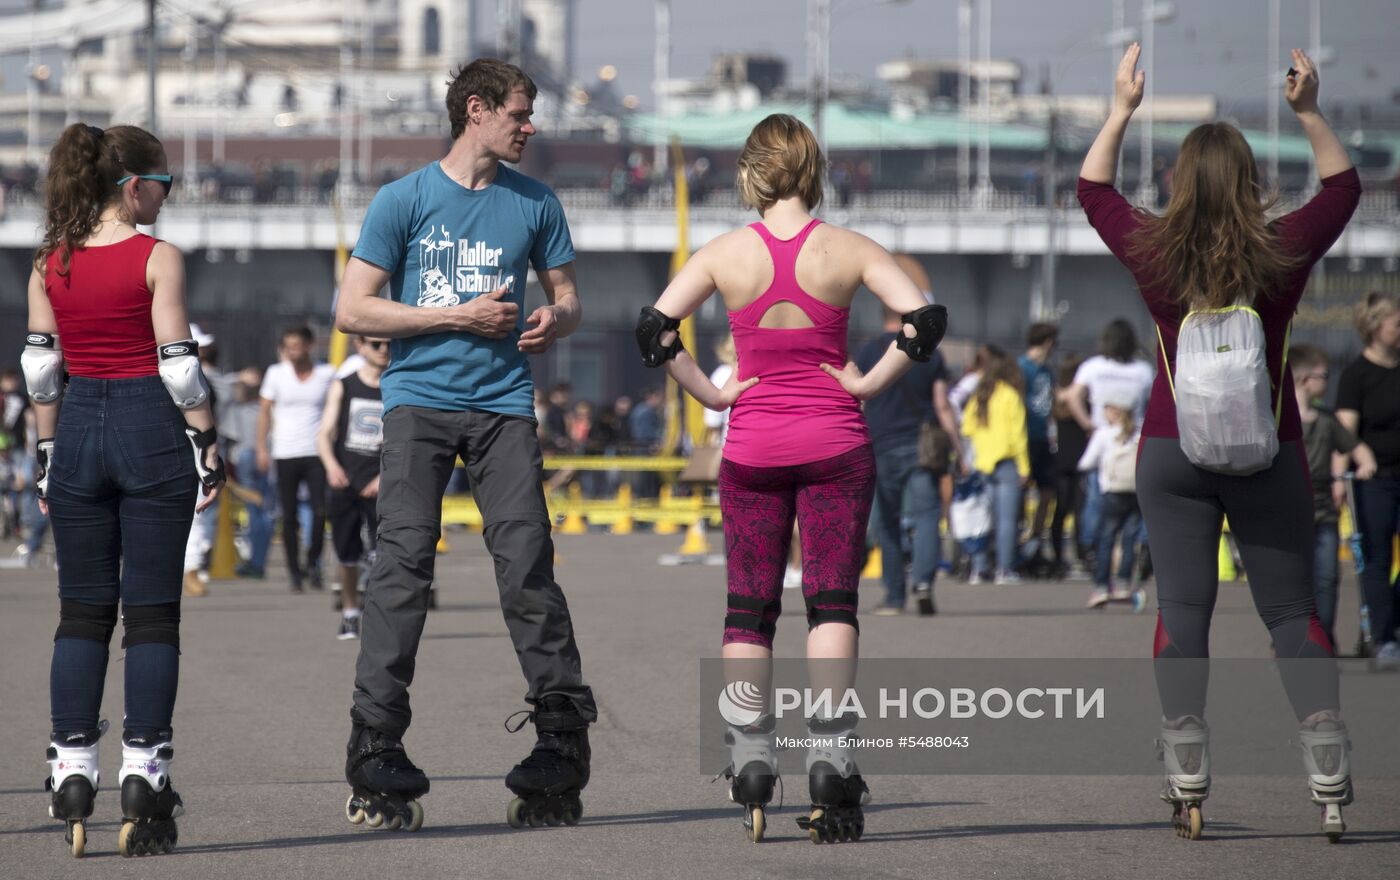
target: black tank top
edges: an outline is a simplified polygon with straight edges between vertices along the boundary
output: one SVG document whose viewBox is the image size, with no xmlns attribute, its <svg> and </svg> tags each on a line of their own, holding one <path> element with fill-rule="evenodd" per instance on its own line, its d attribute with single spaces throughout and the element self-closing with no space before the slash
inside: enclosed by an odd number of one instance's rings
<svg viewBox="0 0 1400 880">
<path fill-rule="evenodd" d="M 353 372 L 342 379 L 343 393 L 338 420 L 336 442 L 334 448 L 335 456 L 345 470 L 350 481 L 350 488 L 356 491 L 363 489 L 380 471 L 380 454 L 383 438 L 383 409 L 381 389 L 368 385 Z"/>
</svg>

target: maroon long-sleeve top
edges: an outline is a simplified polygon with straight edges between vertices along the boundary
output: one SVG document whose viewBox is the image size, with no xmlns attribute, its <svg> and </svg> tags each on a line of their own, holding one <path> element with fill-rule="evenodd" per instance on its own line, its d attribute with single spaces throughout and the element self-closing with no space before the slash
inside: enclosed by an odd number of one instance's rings
<svg viewBox="0 0 1400 880">
<path fill-rule="evenodd" d="M 1285 249 L 1304 258 L 1271 296 L 1259 296 L 1254 304 L 1265 329 L 1266 359 L 1276 395 L 1282 382 L 1282 406 L 1278 430 L 1279 442 L 1301 439 L 1302 431 L 1290 372 L 1285 367 L 1284 349 L 1289 325 L 1301 299 L 1311 268 L 1337 240 L 1358 204 L 1361 188 L 1358 174 L 1353 168 L 1321 180 L 1322 188 L 1306 205 L 1272 223 Z M 1174 399 L 1168 381 L 1168 371 L 1174 369 L 1178 331 L 1188 309 L 1178 303 L 1170 286 L 1157 283 L 1147 265 L 1150 260 L 1128 254 L 1134 233 L 1146 222 L 1149 216 L 1131 206 L 1112 185 L 1079 178 L 1077 195 L 1089 221 L 1115 256 L 1131 271 L 1162 339 L 1156 355 L 1157 370 L 1142 429 L 1142 436 L 1178 438 Z"/>
</svg>

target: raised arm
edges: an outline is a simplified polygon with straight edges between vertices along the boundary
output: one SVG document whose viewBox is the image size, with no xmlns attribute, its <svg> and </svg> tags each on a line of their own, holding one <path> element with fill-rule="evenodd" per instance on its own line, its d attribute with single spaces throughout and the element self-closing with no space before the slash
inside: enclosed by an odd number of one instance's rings
<svg viewBox="0 0 1400 880">
<path fill-rule="evenodd" d="M 1285 97 L 1298 119 L 1314 153 L 1319 177 L 1326 178 L 1351 169 L 1353 164 L 1345 148 L 1320 112 L 1318 104 L 1319 78 L 1316 65 L 1302 50 L 1294 48 L 1292 52 L 1292 72 L 1286 79 Z"/>
<path fill-rule="evenodd" d="M 1142 51 L 1139 43 L 1133 43 L 1126 50 L 1115 75 L 1113 104 L 1107 120 L 1091 146 L 1081 167 L 1080 177 L 1095 183 L 1112 184 L 1115 179 L 1124 133 L 1133 113 L 1141 103 L 1145 85 L 1145 72 L 1135 69 Z"/>
</svg>

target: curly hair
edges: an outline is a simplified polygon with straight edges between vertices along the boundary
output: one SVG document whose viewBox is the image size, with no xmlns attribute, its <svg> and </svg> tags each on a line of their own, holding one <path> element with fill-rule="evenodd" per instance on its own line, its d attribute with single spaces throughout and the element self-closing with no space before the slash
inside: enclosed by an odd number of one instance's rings
<svg viewBox="0 0 1400 880">
<path fill-rule="evenodd" d="M 52 254 L 59 253 L 59 275 L 67 275 L 71 250 L 90 237 L 104 208 L 118 200 L 121 194 L 116 182 L 124 175 L 150 173 L 166 165 L 166 154 L 160 141 L 148 132 L 135 126 L 118 126 L 105 130 L 76 122 L 65 129 L 51 150 L 44 184 L 45 204 L 45 226 L 43 240 L 34 257 L 34 267 L 42 272 Z"/>
</svg>

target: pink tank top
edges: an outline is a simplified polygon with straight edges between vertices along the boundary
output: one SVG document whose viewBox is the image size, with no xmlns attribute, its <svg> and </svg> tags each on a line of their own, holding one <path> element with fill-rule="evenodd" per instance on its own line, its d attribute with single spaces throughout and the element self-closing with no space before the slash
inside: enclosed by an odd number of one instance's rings
<svg viewBox="0 0 1400 880">
<path fill-rule="evenodd" d="M 739 464 L 760 467 L 790 466 L 831 458 L 870 442 L 859 402 L 819 368 L 823 362 L 838 367 L 846 363 L 849 312 L 818 300 L 801 289 L 795 277 L 796 258 L 809 235 L 821 221 L 814 219 L 791 240 L 777 239 L 761 222 L 750 225 L 768 247 L 774 266 L 774 278 L 768 289 L 745 308 L 729 313 L 741 380 L 757 375 L 762 380 L 743 394 L 731 409 L 723 456 Z M 758 326 L 766 310 L 782 300 L 799 307 L 813 323 L 811 327 L 783 329 Z"/>
</svg>

